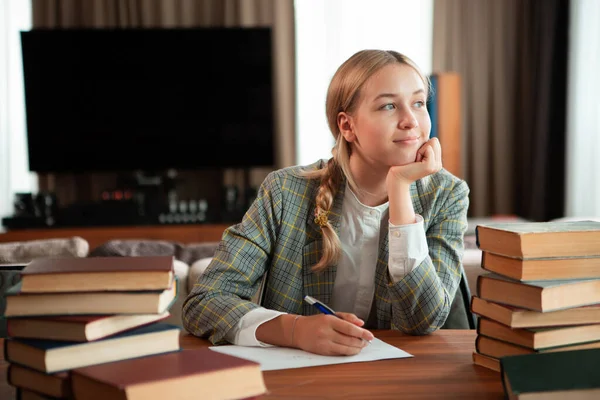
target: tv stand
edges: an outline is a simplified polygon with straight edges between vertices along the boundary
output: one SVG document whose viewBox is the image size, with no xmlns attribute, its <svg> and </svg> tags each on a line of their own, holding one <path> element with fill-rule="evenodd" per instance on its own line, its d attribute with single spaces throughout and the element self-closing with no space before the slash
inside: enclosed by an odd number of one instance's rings
<svg viewBox="0 0 600 400">
<path fill-rule="evenodd" d="M 141 239 L 173 241 L 185 244 L 190 243 L 220 241 L 223 231 L 232 224 L 199 224 L 197 225 L 161 225 L 110 227 L 89 227 L 67 228 L 30 229 L 16 230 L 0 233 L 0 243 L 58 238 L 66 238 L 77 236 L 84 238 L 89 244 L 91 250 L 110 240 Z"/>
</svg>

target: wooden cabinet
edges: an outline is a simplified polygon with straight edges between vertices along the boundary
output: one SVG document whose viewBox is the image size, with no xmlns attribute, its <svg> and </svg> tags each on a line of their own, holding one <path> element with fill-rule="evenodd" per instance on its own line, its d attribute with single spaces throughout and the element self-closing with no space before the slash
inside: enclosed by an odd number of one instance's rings
<svg viewBox="0 0 600 400">
<path fill-rule="evenodd" d="M 0 233 L 0 243 L 33 240 L 59 238 L 67 238 L 75 236 L 81 237 L 88 241 L 91 250 L 110 240 L 122 239 L 144 239 L 174 241 L 184 243 L 220 241 L 223 231 L 232 224 L 210 224 L 202 225 L 197 225 L 122 226 L 116 227 L 84 227 L 16 230 Z"/>
<path fill-rule="evenodd" d="M 431 137 L 437 137 L 440 142 L 442 153 L 442 159 L 444 168 L 459 178 L 463 178 L 462 158 L 461 111 L 461 77 L 457 73 L 447 72 L 431 74 L 430 79 L 432 87 L 432 99 L 428 105 L 432 124 L 431 133 Z"/>
</svg>

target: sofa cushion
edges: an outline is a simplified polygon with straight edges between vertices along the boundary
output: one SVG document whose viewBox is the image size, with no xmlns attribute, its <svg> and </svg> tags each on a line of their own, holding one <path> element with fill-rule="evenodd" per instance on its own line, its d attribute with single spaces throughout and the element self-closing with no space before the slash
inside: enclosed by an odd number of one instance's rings
<svg viewBox="0 0 600 400">
<path fill-rule="evenodd" d="M 471 293 L 472 295 L 476 295 L 477 291 L 477 281 L 479 276 L 488 272 L 481 267 L 481 262 L 482 254 L 481 250 L 475 249 L 465 250 L 462 261 Z"/>
<path fill-rule="evenodd" d="M 177 258 L 191 266 L 195 262 L 202 259 L 212 257 L 214 254 L 220 242 L 203 242 L 201 243 L 191 243 L 184 246 L 179 251 L 176 255 L 176 259 Z"/>
<path fill-rule="evenodd" d="M 80 237 L 71 237 L 73 238 L 55 239 L 47 239 L 16 242 L 0 243 L 0 263 L 5 264 L 10 264 L 27 263 L 36 258 L 47 257 L 87 257 L 89 250 L 89 245 L 87 241 Z"/>
<path fill-rule="evenodd" d="M 188 293 L 191 292 L 194 286 L 202 275 L 212 260 L 212 257 L 207 257 L 198 260 L 191 264 L 188 277 L 188 286 L 187 284 Z"/>
<path fill-rule="evenodd" d="M 219 242 L 214 242 L 192 243 L 185 245 L 175 242 L 156 240 L 134 239 L 128 240 L 111 240 L 99 246 L 90 253 L 90 257 L 129 256 L 161 256 L 170 255 L 183 262 L 188 266 L 201 259 L 213 256 Z"/>
<path fill-rule="evenodd" d="M 131 240 L 111 240 L 97 247 L 90 253 L 89 257 L 116 257 L 120 256 L 124 257 L 135 256 L 174 256 L 181 251 L 181 245 L 173 242 L 157 240 L 129 239 Z"/>
</svg>

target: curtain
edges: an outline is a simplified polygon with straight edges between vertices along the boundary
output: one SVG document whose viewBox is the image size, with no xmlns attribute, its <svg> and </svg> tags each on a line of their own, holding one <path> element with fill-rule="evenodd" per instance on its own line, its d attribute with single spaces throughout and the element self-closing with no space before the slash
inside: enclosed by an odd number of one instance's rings
<svg viewBox="0 0 600 400">
<path fill-rule="evenodd" d="M 434 72 L 452 71 L 461 74 L 463 94 L 462 137 L 463 171 L 471 190 L 470 216 L 485 216 L 497 214 L 515 214 L 528 219 L 541 221 L 563 216 L 564 172 L 565 108 L 568 18 L 568 0 L 514 0 L 492 1 L 466 0 L 434 0 L 433 67 Z"/>
<path fill-rule="evenodd" d="M 13 195 L 17 192 L 31 192 L 37 184 L 34 175 L 28 172 L 28 162 L 26 142 L 26 127 L 20 41 L 19 31 L 31 29 L 31 8 L 29 3 L 21 0 L 2 0 L 0 4 L 0 218 L 12 214 Z"/>
<path fill-rule="evenodd" d="M 50 28 L 117 27 L 123 28 L 142 27 L 173 27 L 242 26 L 246 27 L 265 26 L 272 27 L 273 37 L 275 128 L 275 149 L 276 167 L 279 168 L 295 164 L 295 61 L 293 0 L 36 0 L 32 0 L 33 12 L 33 27 L 38 28 Z M 90 200 L 91 193 L 98 193 L 102 185 L 106 185 L 109 178 L 104 175 L 96 174 L 92 183 L 86 176 L 75 175 L 70 177 L 49 175 L 41 178 L 45 185 L 63 193 L 58 197 L 67 203 L 81 199 Z M 63 183 L 52 180 L 61 179 Z"/>
<path fill-rule="evenodd" d="M 423 73 L 427 74 L 431 73 L 431 45 L 433 26 L 433 0 L 337 0 L 317 1 L 295 0 L 296 31 L 297 77 L 297 162 L 302 165 L 309 164 L 320 158 L 329 159 L 334 142 L 328 126 L 324 110 L 325 99 L 329 82 L 340 64 L 357 51 L 372 48 L 398 51 L 407 55 L 418 64 Z M 398 25 L 398 15 L 403 15 L 402 23 Z"/>
<path fill-rule="evenodd" d="M 600 27 L 600 3 L 596 0 L 579 0 L 571 2 L 570 44 L 568 72 L 567 145 L 567 171 L 566 216 L 571 217 L 600 217 L 600 91 Z"/>
</svg>

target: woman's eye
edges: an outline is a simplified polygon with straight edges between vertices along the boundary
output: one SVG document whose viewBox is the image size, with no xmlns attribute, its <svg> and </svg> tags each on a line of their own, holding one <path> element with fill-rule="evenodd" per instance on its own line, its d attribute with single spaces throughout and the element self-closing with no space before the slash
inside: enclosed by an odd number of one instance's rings
<svg viewBox="0 0 600 400">
<path fill-rule="evenodd" d="M 393 103 L 390 103 L 386 104 L 379 108 L 382 110 L 392 110 L 396 107 L 395 106 Z"/>
<path fill-rule="evenodd" d="M 417 108 L 421 108 L 425 106 L 425 102 L 423 101 L 417 101 L 415 104 L 415 105 Z"/>
</svg>

